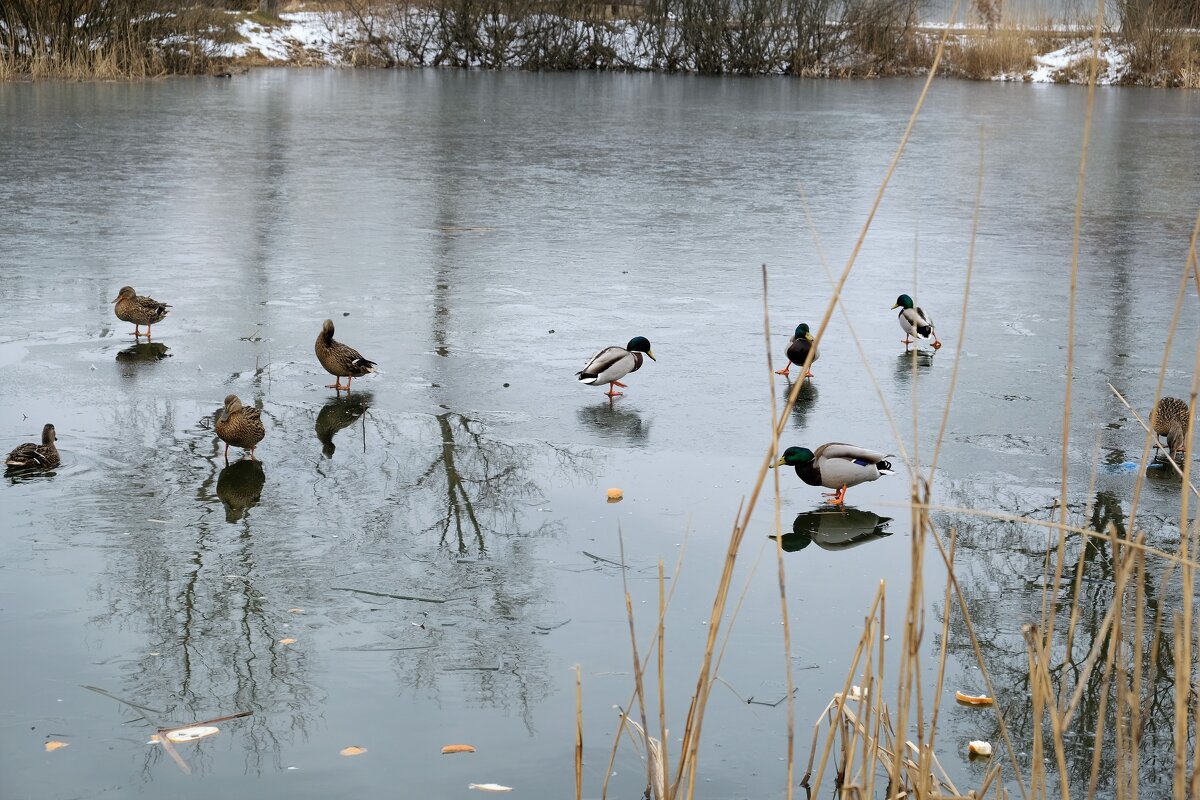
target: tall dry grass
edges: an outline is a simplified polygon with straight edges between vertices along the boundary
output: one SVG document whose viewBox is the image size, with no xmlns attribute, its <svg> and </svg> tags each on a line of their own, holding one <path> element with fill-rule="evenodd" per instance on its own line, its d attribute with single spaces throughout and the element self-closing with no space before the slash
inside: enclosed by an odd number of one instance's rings
<svg viewBox="0 0 1200 800">
<path fill-rule="evenodd" d="M 178 0 L 5 0 L 0 5 L 0 79 L 101 79 L 142 78 L 165 74 L 205 72 L 211 67 L 213 44 L 230 40 L 232 19 L 217 5 Z"/>
<path fill-rule="evenodd" d="M 1095 493 L 1099 463 L 1084 486 L 1073 484 L 1068 473 L 1082 213 L 1098 65 L 1093 61 L 1081 138 L 1071 264 L 1059 279 L 1069 288 L 1058 499 L 1046 519 L 995 509 L 953 507 L 933 498 L 933 481 L 953 399 L 962 349 L 957 353 L 930 463 L 924 468 L 892 422 L 910 476 L 911 572 L 898 644 L 886 644 L 887 609 L 883 584 L 879 586 L 841 686 L 815 723 L 800 788 L 845 798 L 906 797 L 1139 798 L 1147 773 L 1144 763 L 1168 763 L 1170 788 L 1176 798 L 1200 797 L 1200 707 L 1195 682 L 1200 640 L 1194 608 L 1200 521 L 1190 520 L 1200 495 L 1191 478 L 1195 428 L 1189 430 L 1183 467 L 1170 462 L 1180 477 L 1178 549 L 1152 547 L 1138 523 L 1139 503 L 1154 442 L 1152 431 L 1131 404 L 1126 406 L 1145 431 L 1140 467 L 1127 520 L 1120 504 Z M 730 632 L 740 604 L 733 587 L 733 568 L 778 445 L 779 435 L 800 390 L 797 382 L 782 410 L 771 407 L 775 425 L 753 488 L 737 510 L 711 612 L 707 643 L 689 706 L 672 714 L 683 723 L 682 745 L 668 746 L 662 650 L 670 599 L 660 572 L 660 604 L 650 649 L 659 648 L 656 666 L 633 640 L 634 684 L 613 745 L 627 735 L 646 756 L 647 795 L 663 800 L 696 796 L 705 708 Z M 1021 665 L 1002 662 L 976 624 L 977 606 L 960 579 L 959 526 L 999 525 L 1045 543 L 1040 563 L 1041 614 L 1020 629 Z M 987 696 L 1007 700 L 981 711 L 996 749 L 973 785 L 957 785 L 942 762 L 960 758 L 961 743 L 940 738 L 947 671 L 952 656 L 975 668 Z M 1152 406 L 1162 394 L 1184 302 L 1195 302 L 1200 283 L 1198 211 L 1180 276 Z M 928 79 L 847 265 L 831 282 L 835 292 L 815 335 L 822 336 L 929 88 Z M 975 237 L 986 190 L 982 136 L 973 227 L 959 324 L 960 338 L 967 332 Z M 932 674 L 923 664 L 927 650 L 924 594 L 936 586 L 942 599 L 938 658 Z M 789 703 L 787 796 L 793 795 L 795 713 Z M 657 670 L 658 736 L 650 734 L 645 710 Z M 1200 399 L 1200 341 L 1195 348 L 1190 404 Z M 899 649 L 897 673 L 888 674 L 884 651 Z M 787 589 L 780 568 L 778 577 L 785 623 Z M 1085 490 L 1090 500 L 1082 510 L 1069 499 Z M 1096 569 L 1101 570 L 1107 594 L 1095 591 Z M 626 608 L 633 637 L 633 610 L 626 590 Z M 1102 27 L 1097 20 L 1091 36 L 1098 43 Z M 774 520 L 779 534 L 778 481 Z M 1010 669 L 1000 684 L 993 673 Z"/>
</svg>

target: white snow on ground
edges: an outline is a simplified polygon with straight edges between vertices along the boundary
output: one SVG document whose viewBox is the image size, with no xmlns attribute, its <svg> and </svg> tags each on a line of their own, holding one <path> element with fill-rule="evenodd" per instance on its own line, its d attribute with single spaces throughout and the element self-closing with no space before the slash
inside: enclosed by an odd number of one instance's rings
<svg viewBox="0 0 1200 800">
<path fill-rule="evenodd" d="M 1076 42 L 1047 54 L 1034 57 L 1035 69 L 1024 73 L 1015 73 L 998 76 L 997 80 L 1016 80 L 1040 83 L 1073 82 L 1087 82 L 1090 68 L 1089 62 L 1093 52 L 1093 41 Z M 1109 85 L 1121 82 L 1128 69 L 1128 63 L 1124 54 L 1110 40 L 1104 39 L 1100 44 L 1097 84 Z"/>
<path fill-rule="evenodd" d="M 238 34 L 247 41 L 217 46 L 218 55 L 236 58 L 258 55 L 270 61 L 290 61 L 298 52 L 312 61 L 333 64 L 343 63 L 338 46 L 352 42 L 356 39 L 353 22 L 339 16 L 307 12 L 281 14 L 282 25 L 266 26 L 246 18 L 237 25 Z"/>
<path fill-rule="evenodd" d="M 338 65 L 348 64 L 350 53 L 366 44 L 364 32 L 355 19 L 337 14 L 306 12 L 281 14 L 282 24 L 266 26 L 246 18 L 239 22 L 237 31 L 246 41 L 218 46 L 216 54 L 234 58 L 260 57 L 270 61 Z M 1092 42 L 1087 39 L 1034 58 L 1035 66 L 1032 70 L 995 76 L 996 80 L 1044 83 L 1087 81 Z M 649 69 L 654 59 L 646 52 L 636 25 L 613 22 L 620 30 L 613 42 L 616 46 L 616 63 L 635 69 Z M 1115 84 L 1122 80 L 1128 69 L 1127 59 L 1110 39 L 1101 41 L 1099 84 Z M 386 25 L 380 25 L 375 34 L 387 39 Z"/>
</svg>

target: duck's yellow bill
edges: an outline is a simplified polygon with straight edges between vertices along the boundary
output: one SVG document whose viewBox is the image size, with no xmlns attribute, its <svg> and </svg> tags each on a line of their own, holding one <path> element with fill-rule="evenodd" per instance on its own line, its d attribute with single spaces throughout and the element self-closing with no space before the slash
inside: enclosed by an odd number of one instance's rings
<svg viewBox="0 0 1200 800">
<path fill-rule="evenodd" d="M 896 303 L 898 304 L 894 304 L 891 308 L 894 310 L 896 308 L 900 307 L 900 304 Z"/>
<path fill-rule="evenodd" d="M 647 354 L 651 359 L 656 361 L 657 359 L 656 358 L 651 351 L 647 350 Z"/>
<path fill-rule="evenodd" d="M 777 462 L 769 465 L 770 468 L 774 468 L 778 467 L 785 466 L 786 462 L 784 458 L 779 458 L 781 459 Z"/>
</svg>

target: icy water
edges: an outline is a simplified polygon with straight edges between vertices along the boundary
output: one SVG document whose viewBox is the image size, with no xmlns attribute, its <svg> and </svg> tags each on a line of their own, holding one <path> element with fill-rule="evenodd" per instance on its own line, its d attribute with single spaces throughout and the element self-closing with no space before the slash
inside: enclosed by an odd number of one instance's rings
<svg viewBox="0 0 1200 800">
<path fill-rule="evenodd" d="M 731 524 L 769 445 L 771 395 L 782 401 L 788 383 L 766 377 L 760 268 L 770 266 L 771 351 L 778 360 L 797 322 L 817 323 L 831 292 L 819 255 L 842 268 L 921 87 L 913 80 L 848 83 L 646 76 L 274 70 L 236 77 L 123 84 L 0 85 L 0 294 L 7 322 L 0 338 L 0 445 L 4 451 L 56 424 L 64 463 L 52 476 L 6 479 L 0 490 L 0 793 L 6 798 L 469 797 L 468 783 L 503 783 L 523 797 L 567 797 L 574 791 L 575 664 L 583 675 L 586 797 L 599 797 L 614 729 L 632 685 L 619 530 L 644 654 L 657 603 L 659 559 L 675 592 L 667 621 L 668 727 L 681 733 Z M 943 504 L 1046 518 L 1057 491 L 1072 216 L 1086 93 L 1082 88 L 937 82 L 843 296 L 883 402 L 838 313 L 782 445 L 844 440 L 929 462 L 957 351 L 963 362 L 933 494 Z M 1098 92 L 1082 238 L 1071 466 L 1073 508 L 1100 524 L 1127 516 L 1142 433 L 1105 386 L 1110 380 L 1140 406 L 1148 405 L 1200 191 L 1200 94 L 1112 89 Z M 773 554 L 773 499 L 765 496 L 739 557 L 733 592 L 746 590 L 707 715 L 699 779 L 702 797 L 783 797 L 785 784 L 785 665 L 794 669 L 801 732 L 841 686 L 871 599 L 882 579 L 897 642 L 911 559 L 906 475 L 851 489 L 847 514 L 818 514 L 820 495 L 789 470 L 781 475 L 792 648 L 785 654 Z M 958 526 L 960 574 L 1003 702 L 1019 705 L 1028 690 L 1020 626 L 1038 618 L 1045 532 L 957 515 L 937 519 Z M 595 349 L 647 335 L 655 353 L 613 403 L 571 377 Z M 268 431 L 255 463 L 223 459 L 212 416 L 229 393 L 260 408 Z M 322 319 L 382 368 L 338 399 L 312 353 Z M 942 759 L 961 787 L 977 785 L 985 767 L 965 761 L 965 740 L 998 737 L 990 718 L 949 704 L 943 718 Z M 143 707 L 164 726 L 252 711 L 203 741 L 176 746 L 192 775 L 147 741 L 152 727 L 131 708 L 80 687 L 92 685 Z M 945 346 L 935 357 L 905 358 L 891 304 L 905 291 L 933 314 Z M 1153 470 L 1138 517 L 1154 545 L 1177 546 L 1178 482 Z M 109 304 L 125 283 L 174 307 L 149 344 L 135 345 Z M 1199 314 L 1189 290 L 1166 391 L 1186 396 Z M 959 318 L 982 136 L 986 175 L 968 323 Z M 954 618 L 947 689 L 982 690 L 965 629 Z M 645 782 L 636 751 L 622 745 L 609 796 L 639 797 Z M 931 569 L 924 654 L 935 663 L 942 615 L 941 587 Z M 1112 587 L 1104 548 L 1090 549 L 1087 587 L 1102 607 Z M 1147 733 L 1168 753 L 1170 731 L 1150 714 Z M 1086 777 L 1092 752 L 1082 743 L 1070 764 Z M 1085 694 L 1083 721 L 1094 726 L 1099 691 Z M 1028 742 L 1031 720 L 1015 715 L 1013 739 Z M 453 742 L 475 745 L 475 755 L 439 756 Z M 809 752 L 799 735 L 797 778 Z"/>
</svg>

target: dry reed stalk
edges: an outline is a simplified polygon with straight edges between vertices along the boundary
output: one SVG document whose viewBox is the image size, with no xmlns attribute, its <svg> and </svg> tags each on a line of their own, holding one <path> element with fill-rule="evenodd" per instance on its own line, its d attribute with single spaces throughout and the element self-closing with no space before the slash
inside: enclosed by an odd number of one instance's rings
<svg viewBox="0 0 1200 800">
<path fill-rule="evenodd" d="M 641 723 L 640 728 L 643 737 L 646 741 L 647 754 L 648 785 L 652 785 L 649 773 L 651 768 L 650 738 L 646 735 L 647 721 L 643 676 L 645 666 L 639 657 L 635 621 L 633 612 L 631 595 L 629 591 L 627 577 L 627 568 L 625 556 L 622 525 L 618 524 L 618 535 L 622 580 L 627 618 L 630 632 L 631 652 L 634 670 L 635 686 L 635 695 L 638 705 Z M 663 800 L 660 794 L 657 800 Z"/>
<path fill-rule="evenodd" d="M 575 667 L 576 679 L 576 735 L 575 758 L 575 778 L 576 800 L 582 800 L 583 745 L 583 726 L 581 676 L 581 667 L 577 663 Z"/>
<path fill-rule="evenodd" d="M 787 727 L 786 760 L 787 800 L 792 800 L 794 789 L 795 717 L 794 680 L 791 661 L 790 623 L 787 605 L 786 576 L 783 557 L 782 536 L 782 503 L 779 471 L 775 469 L 773 473 L 775 546 L 778 581 L 784 642 L 784 669 L 786 681 Z M 777 417 L 777 408 L 772 353 L 769 311 L 769 291 L 767 266 L 762 264 L 764 337 L 766 346 L 767 383 L 771 415 L 772 454 L 779 451 L 779 430 L 773 422 Z M 802 365 L 799 381 L 804 381 L 807 367 Z M 811 362 L 811 357 L 805 360 Z"/>
<path fill-rule="evenodd" d="M 690 537 L 691 527 L 689 522 L 679 549 L 675 565 L 673 582 L 670 590 L 663 601 L 663 578 L 660 565 L 660 605 L 656 631 L 657 643 L 661 650 L 662 636 L 665 632 L 665 617 L 677 586 Z M 621 714 L 618 729 L 614 738 L 606 771 L 601 790 L 601 797 L 606 799 L 608 782 L 612 774 L 621 735 L 624 730 L 626 715 Z M 661 721 L 664 732 L 663 741 L 666 741 L 665 732 L 665 715 L 664 696 L 661 691 L 663 683 L 662 666 L 663 660 L 661 651 L 659 655 L 660 674 L 659 679 L 660 687 L 660 707 Z M 636 685 L 626 706 L 632 706 L 635 699 L 637 690 Z M 656 642 L 652 640 L 647 649 L 654 650 Z M 649 661 L 642 666 L 643 673 Z M 664 749 L 664 760 L 667 753 Z"/>
</svg>

